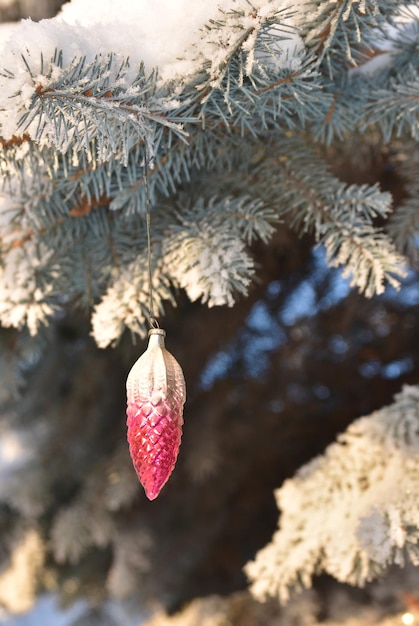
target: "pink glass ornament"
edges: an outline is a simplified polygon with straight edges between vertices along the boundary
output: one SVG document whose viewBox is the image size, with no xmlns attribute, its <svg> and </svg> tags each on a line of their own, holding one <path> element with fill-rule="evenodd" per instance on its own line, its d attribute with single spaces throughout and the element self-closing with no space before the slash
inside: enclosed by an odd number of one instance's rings
<svg viewBox="0 0 419 626">
<path fill-rule="evenodd" d="M 178 454 L 181 441 L 183 420 L 183 406 L 187 397 L 182 369 L 171 353 L 166 350 L 164 342 L 165 330 L 158 328 L 149 330 L 149 343 L 147 349 L 134 364 L 127 378 L 127 436 L 131 457 L 138 477 L 149 499 L 153 500 L 157 497 L 173 471 Z"/>
</svg>

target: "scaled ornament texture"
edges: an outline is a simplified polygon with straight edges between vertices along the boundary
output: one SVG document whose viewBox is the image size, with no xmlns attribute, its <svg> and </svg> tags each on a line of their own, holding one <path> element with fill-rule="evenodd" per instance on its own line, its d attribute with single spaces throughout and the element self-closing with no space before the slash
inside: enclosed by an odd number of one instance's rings
<svg viewBox="0 0 419 626">
<path fill-rule="evenodd" d="M 183 420 L 183 407 L 186 397 L 186 390 L 182 369 L 171 353 L 166 350 L 164 342 L 165 331 L 159 328 L 149 330 L 149 342 L 146 352 L 136 361 L 127 378 L 127 435 L 131 457 L 137 474 L 148 498 L 154 500 L 168 480 L 175 466 L 181 441 Z"/>
</svg>

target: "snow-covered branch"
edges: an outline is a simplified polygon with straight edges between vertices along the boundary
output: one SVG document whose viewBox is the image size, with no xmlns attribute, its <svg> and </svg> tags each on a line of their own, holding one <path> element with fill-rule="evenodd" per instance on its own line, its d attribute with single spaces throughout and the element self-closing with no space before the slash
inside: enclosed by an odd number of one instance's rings
<svg viewBox="0 0 419 626">
<path fill-rule="evenodd" d="M 287 480 L 275 495 L 281 512 L 280 525 L 271 542 L 257 554 L 256 560 L 245 567 L 252 584 L 252 591 L 256 597 L 277 596 L 284 602 L 288 599 L 291 591 L 311 586 L 313 576 L 322 572 L 332 575 L 339 581 L 361 586 L 381 574 L 391 563 L 404 564 L 406 558 L 415 565 L 419 565 L 419 514 L 415 495 L 418 490 L 419 460 L 419 387 L 406 387 L 396 397 L 393 404 L 357 420 L 320 456 L 301 468 L 293 479 Z"/>
</svg>

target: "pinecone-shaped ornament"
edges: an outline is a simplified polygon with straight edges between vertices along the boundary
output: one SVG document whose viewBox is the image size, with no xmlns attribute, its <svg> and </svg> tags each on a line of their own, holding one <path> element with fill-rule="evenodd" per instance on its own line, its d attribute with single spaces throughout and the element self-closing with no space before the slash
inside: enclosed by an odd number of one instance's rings
<svg viewBox="0 0 419 626">
<path fill-rule="evenodd" d="M 163 329 L 154 328 L 149 331 L 149 343 L 146 351 L 135 363 L 127 377 L 127 435 L 131 457 L 137 474 L 148 498 L 152 501 L 157 497 L 173 471 L 178 454 L 181 441 L 183 420 L 183 406 L 187 397 L 182 369 L 171 353 L 166 350 L 164 340 L 166 334 Z"/>
</svg>

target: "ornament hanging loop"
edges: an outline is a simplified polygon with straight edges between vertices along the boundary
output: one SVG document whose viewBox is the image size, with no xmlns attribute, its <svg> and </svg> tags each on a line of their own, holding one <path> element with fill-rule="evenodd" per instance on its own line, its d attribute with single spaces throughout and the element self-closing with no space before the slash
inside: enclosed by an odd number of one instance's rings
<svg viewBox="0 0 419 626">
<path fill-rule="evenodd" d="M 150 332 L 156 330 L 160 330 L 160 327 L 158 321 L 155 317 L 150 316 L 149 318 L 149 322 L 150 328 L 149 333 L 150 335 Z"/>
</svg>

